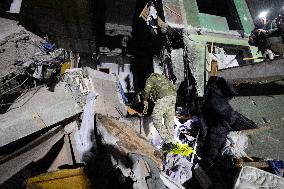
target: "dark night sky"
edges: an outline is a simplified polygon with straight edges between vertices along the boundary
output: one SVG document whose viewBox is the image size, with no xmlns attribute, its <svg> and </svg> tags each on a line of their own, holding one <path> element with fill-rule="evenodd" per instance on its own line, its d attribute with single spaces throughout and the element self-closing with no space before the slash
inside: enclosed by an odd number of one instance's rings
<svg viewBox="0 0 284 189">
<path fill-rule="evenodd" d="M 273 19 L 278 16 L 279 12 L 280 14 L 281 9 L 284 5 L 284 0 L 246 0 L 246 1 L 248 5 L 253 19 L 255 20 L 257 19 L 260 12 L 268 10 L 269 11 L 268 18 L 269 19 Z"/>
</svg>

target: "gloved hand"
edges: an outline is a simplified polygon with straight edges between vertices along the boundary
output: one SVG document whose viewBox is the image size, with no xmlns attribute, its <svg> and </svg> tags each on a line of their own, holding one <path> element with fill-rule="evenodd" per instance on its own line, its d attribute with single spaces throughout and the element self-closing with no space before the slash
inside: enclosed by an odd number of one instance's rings
<svg viewBox="0 0 284 189">
<path fill-rule="evenodd" d="M 143 101 L 144 106 L 143 113 L 143 114 L 147 114 L 148 108 L 148 102 L 147 101 Z"/>
</svg>

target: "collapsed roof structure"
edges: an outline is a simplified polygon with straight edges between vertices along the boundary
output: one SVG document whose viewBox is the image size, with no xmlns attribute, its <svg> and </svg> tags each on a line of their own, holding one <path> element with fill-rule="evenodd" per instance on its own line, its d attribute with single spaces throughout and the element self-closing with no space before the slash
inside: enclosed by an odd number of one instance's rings
<svg viewBox="0 0 284 189">
<path fill-rule="evenodd" d="M 283 131 L 284 75 L 283 59 L 267 62 L 260 62 L 261 54 L 257 53 L 257 48 L 248 44 L 248 36 L 254 26 L 246 0 L 232 0 L 208 2 L 201 0 L 154 0 L 155 9 L 151 14 L 148 5 L 148 0 L 138 1 L 128 0 L 84 1 L 45 1 L 23 0 L 18 13 L 15 6 L 5 17 L 11 18 L 17 15 L 19 22 L 10 19 L 0 18 L 0 104 L 0 152 L 0 172 L 5 173 L 0 175 L 0 183 L 4 188 L 19 187 L 29 178 L 44 173 L 66 168 L 73 169 L 87 163 L 86 172 L 95 188 L 111 188 L 119 186 L 125 188 L 191 188 L 196 186 L 204 188 L 214 185 L 214 179 L 208 177 L 201 167 L 195 169 L 194 176 L 199 183 L 189 183 L 182 185 L 171 178 L 162 169 L 165 164 L 163 154 L 151 142 L 153 125 L 151 117 L 130 117 L 124 92 L 131 99 L 144 88 L 146 79 L 155 68 L 156 63 L 161 64 L 168 77 L 175 83 L 181 94 L 176 106 L 181 104 L 201 114 L 203 98 L 206 92 L 206 84 L 212 71 L 212 59 L 220 61 L 218 75 L 233 83 L 239 92 L 230 102 L 232 108 L 250 119 L 261 128 L 270 129 L 252 134 L 246 152 L 248 156 L 276 159 L 284 159 L 284 152 L 280 150 L 283 145 Z M 158 30 L 149 22 L 147 14 L 158 18 Z M 26 186 L 31 188 L 42 186 L 30 179 Z M 246 178 L 245 172 L 250 169 L 244 168 L 236 184 L 241 185 L 240 178 Z M 283 186 L 283 179 L 276 178 L 278 185 Z M 230 184 L 223 182 L 224 187 L 232 185 L 230 178 Z M 54 47 L 49 41 L 53 42 L 60 48 Z"/>
</svg>

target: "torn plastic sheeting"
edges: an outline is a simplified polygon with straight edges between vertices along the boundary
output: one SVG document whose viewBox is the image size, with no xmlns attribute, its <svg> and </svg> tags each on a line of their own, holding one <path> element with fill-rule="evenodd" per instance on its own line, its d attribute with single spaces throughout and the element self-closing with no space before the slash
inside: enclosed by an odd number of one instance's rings
<svg viewBox="0 0 284 189">
<path fill-rule="evenodd" d="M 164 170 L 169 177 L 179 184 L 183 184 L 191 178 L 192 178 L 192 169 L 193 163 L 190 162 L 186 157 L 179 155 L 174 155 L 169 153 L 166 157 L 166 162 L 164 166 Z"/>
<path fill-rule="evenodd" d="M 42 63 L 35 63 L 35 65 L 36 67 L 34 72 L 32 76 L 37 79 L 42 79 L 43 76 L 42 71 Z"/>
<path fill-rule="evenodd" d="M 13 13 L 20 13 L 21 6 L 22 2 L 22 0 L 13 0 L 13 2 L 11 4 L 9 11 L 6 12 Z"/>
<path fill-rule="evenodd" d="M 248 146 L 248 137 L 244 134 L 241 132 L 230 132 L 227 136 L 226 143 L 224 148 L 222 154 L 227 154 L 235 157 L 238 158 L 246 157 L 247 155 L 245 152 L 245 151 Z"/>
<path fill-rule="evenodd" d="M 187 132 L 191 129 L 192 129 L 194 123 L 197 123 L 199 121 L 198 117 L 194 116 L 193 115 L 192 119 L 187 120 L 184 124 L 180 123 L 177 117 L 174 118 L 175 127 L 174 132 L 174 142 L 176 143 L 178 142 L 183 144 L 184 143 L 188 142 L 192 142 L 195 138 L 191 136 L 186 136 L 186 139 L 184 140 L 181 139 L 180 136 L 182 132 Z"/>
<path fill-rule="evenodd" d="M 160 177 L 164 183 L 167 187 L 167 188 L 172 189 L 186 189 L 181 185 L 179 184 L 174 181 L 167 175 L 163 172 L 161 172 L 160 175 Z"/>
<path fill-rule="evenodd" d="M 80 154 L 81 161 L 86 163 L 86 161 L 93 157 L 94 153 L 93 155 L 92 149 L 96 150 L 96 145 L 94 133 L 94 126 L 95 128 L 94 121 L 94 110 L 95 100 L 97 96 L 97 94 L 93 92 L 89 94 L 88 94 L 83 114 L 83 118 L 82 123 L 80 129 L 76 132 L 74 136 L 76 141 L 76 147 Z"/>
</svg>

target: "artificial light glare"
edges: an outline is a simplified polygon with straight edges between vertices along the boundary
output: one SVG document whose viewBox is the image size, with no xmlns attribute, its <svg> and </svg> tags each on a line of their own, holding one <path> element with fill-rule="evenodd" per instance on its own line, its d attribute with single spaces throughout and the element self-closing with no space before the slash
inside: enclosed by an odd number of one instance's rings
<svg viewBox="0 0 284 189">
<path fill-rule="evenodd" d="M 266 16 L 267 16 L 269 11 L 264 11 L 260 12 L 261 13 L 257 16 L 260 18 L 266 18 Z"/>
</svg>

